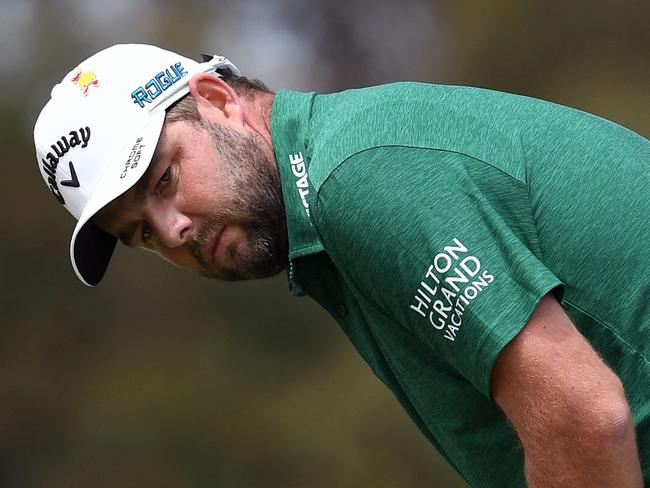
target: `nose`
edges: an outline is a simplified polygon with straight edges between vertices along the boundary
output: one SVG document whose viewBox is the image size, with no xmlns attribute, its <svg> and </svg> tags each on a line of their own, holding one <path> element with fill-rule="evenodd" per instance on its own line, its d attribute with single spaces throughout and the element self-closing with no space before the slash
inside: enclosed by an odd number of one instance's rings
<svg viewBox="0 0 650 488">
<path fill-rule="evenodd" d="M 151 225 L 154 231 L 154 234 L 161 245 L 171 249 L 181 246 L 191 239 L 194 231 L 194 225 L 192 219 L 175 209 L 157 207 L 159 208 L 153 210 L 150 219 Z"/>
</svg>

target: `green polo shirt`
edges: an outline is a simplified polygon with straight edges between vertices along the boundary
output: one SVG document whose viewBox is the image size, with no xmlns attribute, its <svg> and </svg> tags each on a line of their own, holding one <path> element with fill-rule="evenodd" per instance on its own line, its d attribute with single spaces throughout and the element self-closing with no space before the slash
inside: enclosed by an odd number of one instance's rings
<svg viewBox="0 0 650 488">
<path fill-rule="evenodd" d="M 650 372 L 647 353 L 650 346 L 650 143 L 641 136 L 601 118 L 544 101 L 475 88 L 401 83 L 326 95 L 279 91 L 273 107 L 271 132 L 282 183 L 290 243 L 289 285 L 294 294 L 311 296 L 331 313 L 376 374 L 391 390 L 420 429 L 470 485 L 484 487 L 525 486 L 522 451 L 514 432 L 490 396 L 490 372 L 499 353 L 520 331 L 545 293 L 553 292 L 580 330 L 621 378 L 632 407 L 645 479 L 650 483 Z"/>
</svg>

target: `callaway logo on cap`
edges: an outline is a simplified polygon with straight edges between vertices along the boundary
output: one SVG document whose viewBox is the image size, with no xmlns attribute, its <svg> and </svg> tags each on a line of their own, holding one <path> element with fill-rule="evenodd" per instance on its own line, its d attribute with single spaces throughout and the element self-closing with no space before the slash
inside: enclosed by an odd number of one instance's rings
<svg viewBox="0 0 650 488">
<path fill-rule="evenodd" d="M 199 63 L 172 52 L 148 45 L 126 44 L 110 47 L 88 58 L 71 71 L 52 90 L 51 98 L 41 112 L 35 126 L 34 135 L 38 164 L 45 183 L 51 193 L 78 221 L 72 236 L 70 248 L 71 260 L 77 276 L 87 285 L 94 286 L 101 280 L 107 268 L 117 240 L 94 225 L 90 220 L 99 210 L 133 186 L 145 172 L 153 156 L 164 121 L 166 108 L 189 92 L 188 82 L 196 73 L 227 71 L 234 75 L 240 75 L 239 71 L 227 58 L 203 55 L 205 62 Z"/>
</svg>

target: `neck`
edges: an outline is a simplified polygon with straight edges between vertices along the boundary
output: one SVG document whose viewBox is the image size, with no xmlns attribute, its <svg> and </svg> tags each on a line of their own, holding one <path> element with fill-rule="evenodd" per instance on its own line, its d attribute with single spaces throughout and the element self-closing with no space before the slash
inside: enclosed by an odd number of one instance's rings
<svg viewBox="0 0 650 488">
<path fill-rule="evenodd" d="M 257 93 L 249 97 L 245 97 L 247 123 L 272 147 L 271 130 L 270 132 L 271 122 L 271 115 L 274 98 L 274 94 L 262 93 Z"/>
</svg>

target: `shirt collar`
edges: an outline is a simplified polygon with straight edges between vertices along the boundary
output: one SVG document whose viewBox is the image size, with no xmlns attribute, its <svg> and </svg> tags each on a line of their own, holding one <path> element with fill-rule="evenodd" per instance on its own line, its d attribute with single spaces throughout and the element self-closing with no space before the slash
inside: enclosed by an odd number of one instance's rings
<svg viewBox="0 0 650 488">
<path fill-rule="evenodd" d="M 310 158 L 308 147 L 308 130 L 313 100 L 316 93 L 303 93 L 286 90 L 281 90 L 275 95 L 271 119 L 271 137 L 278 166 L 283 195 L 289 243 L 289 262 L 288 273 L 289 287 L 294 295 L 304 294 L 300 286 L 296 281 L 294 272 L 297 258 L 323 251 L 323 246 L 309 216 L 309 204 L 314 195 L 308 177 Z"/>
</svg>

